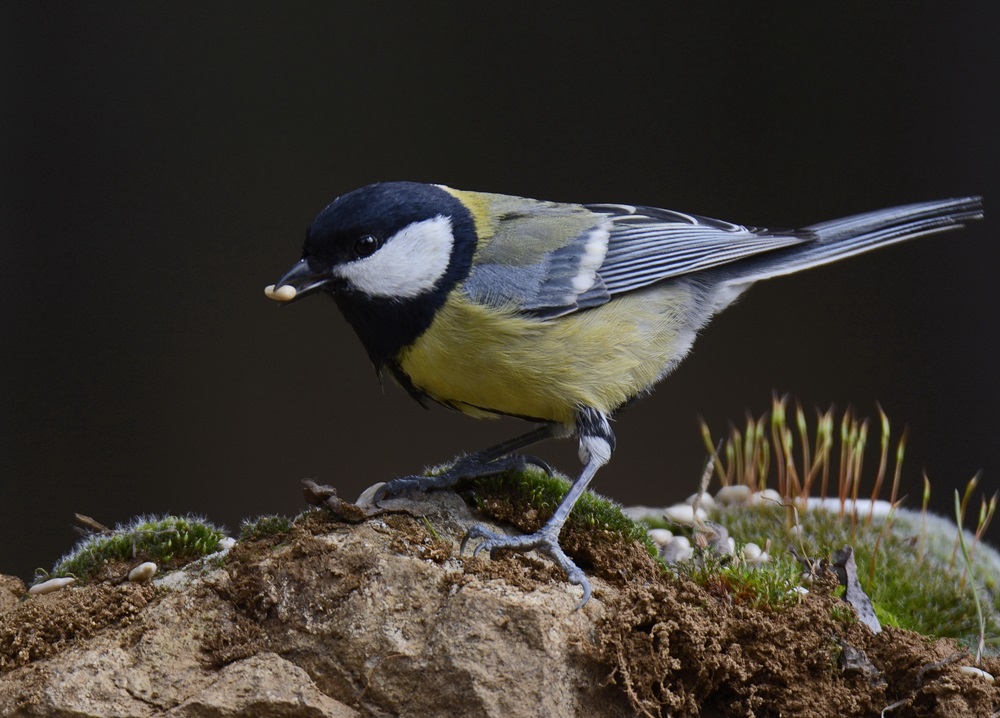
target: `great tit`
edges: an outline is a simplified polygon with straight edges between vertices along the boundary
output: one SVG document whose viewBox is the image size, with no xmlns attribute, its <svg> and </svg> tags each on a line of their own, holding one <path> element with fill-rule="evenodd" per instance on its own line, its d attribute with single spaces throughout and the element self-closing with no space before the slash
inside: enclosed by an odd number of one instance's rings
<svg viewBox="0 0 1000 718">
<path fill-rule="evenodd" d="M 388 371 L 413 398 L 424 404 L 429 400 L 478 418 L 510 415 L 535 423 L 535 429 L 502 444 L 465 456 L 439 476 L 408 476 L 385 483 L 375 499 L 413 489 L 425 490 L 453 485 L 460 479 L 493 474 L 537 460 L 512 453 L 542 439 L 576 436 L 584 468 L 553 515 L 538 532 L 522 536 L 502 536 L 476 525 L 464 539 L 483 539 L 474 551 L 505 549 L 546 552 L 584 592 L 580 607 L 591 597 L 588 579 L 559 546 L 558 537 L 565 520 L 599 468 L 609 460 L 616 442 L 609 421 L 617 408 L 651 391 L 688 353 L 699 329 L 756 281 L 803 270 L 908 239 L 953 229 L 982 216 L 981 198 L 975 196 L 906 205 L 828 221 L 792 231 L 771 231 L 658 208 L 620 204 L 566 204 L 410 182 L 384 182 L 363 187 L 338 197 L 315 218 L 307 232 L 301 259 L 265 293 L 272 299 L 286 303 L 317 292 L 329 293 L 358 335 L 378 371 Z"/>
</svg>

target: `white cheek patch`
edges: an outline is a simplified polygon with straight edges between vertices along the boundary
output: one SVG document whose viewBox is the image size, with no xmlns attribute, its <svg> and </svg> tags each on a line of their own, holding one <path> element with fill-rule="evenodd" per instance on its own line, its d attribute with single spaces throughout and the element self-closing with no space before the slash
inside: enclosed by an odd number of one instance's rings
<svg viewBox="0 0 1000 718">
<path fill-rule="evenodd" d="M 454 241 L 450 218 L 440 215 L 431 219 L 419 221 L 408 225 L 386 240 L 385 244 L 371 256 L 334 267 L 333 272 L 348 281 L 354 288 L 368 295 L 387 298 L 409 299 L 431 290 L 444 274 L 449 264 Z"/>
</svg>

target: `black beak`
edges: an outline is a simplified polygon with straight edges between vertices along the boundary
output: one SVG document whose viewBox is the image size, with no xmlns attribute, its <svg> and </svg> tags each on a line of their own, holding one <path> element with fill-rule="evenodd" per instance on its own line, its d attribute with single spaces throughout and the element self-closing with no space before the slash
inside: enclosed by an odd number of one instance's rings
<svg viewBox="0 0 1000 718">
<path fill-rule="evenodd" d="M 311 267 L 307 259 L 301 259 L 286 272 L 275 284 L 267 286 L 264 291 L 268 298 L 284 303 L 288 303 L 319 290 L 331 280 L 330 274 L 318 271 Z"/>
</svg>

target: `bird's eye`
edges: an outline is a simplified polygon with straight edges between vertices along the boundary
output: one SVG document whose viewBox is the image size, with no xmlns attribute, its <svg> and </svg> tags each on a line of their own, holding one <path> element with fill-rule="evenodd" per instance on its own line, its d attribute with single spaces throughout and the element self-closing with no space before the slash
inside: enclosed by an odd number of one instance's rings
<svg viewBox="0 0 1000 718">
<path fill-rule="evenodd" d="M 370 256 L 382 245 L 379 239 L 372 235 L 364 235 L 356 240 L 353 246 L 353 253 L 358 258 L 362 258 Z"/>
</svg>

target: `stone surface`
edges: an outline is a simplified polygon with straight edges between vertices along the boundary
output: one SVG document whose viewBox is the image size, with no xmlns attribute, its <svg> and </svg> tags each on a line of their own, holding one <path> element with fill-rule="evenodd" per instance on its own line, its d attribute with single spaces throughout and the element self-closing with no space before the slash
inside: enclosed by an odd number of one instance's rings
<svg viewBox="0 0 1000 718">
<path fill-rule="evenodd" d="M 891 705 L 893 718 L 985 716 L 1000 708 L 1000 687 L 960 672 L 969 660 L 955 644 L 889 628 L 876 635 L 856 621 L 838 619 L 846 605 L 832 594 L 835 576 L 818 577 L 809 594 L 782 611 L 752 608 L 720 585 L 703 586 L 668 576 L 641 547 L 597 527 L 566 527 L 562 543 L 587 569 L 595 595 L 582 610 L 575 610 L 580 594 L 550 562 L 533 554 L 475 558 L 458 554 L 458 542 L 475 519 L 458 496 L 445 491 L 370 507 L 342 506 L 337 520 L 324 507 L 301 518 L 290 533 L 239 543 L 231 552 L 144 583 L 81 585 L 28 599 L 23 582 L 0 576 L 0 717 L 111 718 L 277 716 L 331 717 L 448 716 L 703 716 L 792 715 L 802 718 L 876 715 Z M 541 519 L 524 510 L 519 529 L 532 530 Z M 991 657 L 982 667 L 1000 675 L 1000 660 Z M 503 499 L 480 496 L 480 506 Z"/>
<path fill-rule="evenodd" d="M 541 583 L 528 593 L 496 571 L 467 575 L 453 545 L 434 538 L 420 520 L 403 513 L 410 501 L 387 502 L 391 511 L 360 526 L 336 526 L 315 536 L 301 531 L 284 541 L 238 546 L 221 569 L 188 571 L 186 580 L 153 581 L 147 605 L 126 620 L 100 603 L 122 603 L 122 595 L 97 587 L 79 587 L 29 599 L 33 613 L 17 616 L 28 604 L 8 606 L 0 621 L 38 620 L 47 611 L 50 621 L 79 621 L 76 603 L 85 602 L 96 630 L 85 638 L 66 640 L 50 655 L 0 674 L 0 716 L 331 716 L 448 716 L 576 715 L 593 705 L 605 716 L 629 715 L 624 695 L 602 684 L 607 673 L 585 648 L 594 641 L 593 618 L 603 610 L 599 600 L 576 612 L 577 590 L 558 580 Z M 440 493 L 411 507 L 438 530 L 459 536 L 473 519 L 464 503 L 454 494 Z M 512 562 L 496 562 L 526 575 L 532 571 Z M 489 559 L 466 559 L 466 563 L 490 567 Z M 139 589 L 122 585 L 117 592 Z"/>
<path fill-rule="evenodd" d="M 246 716 L 260 716 L 266 718 L 357 718 L 359 713 L 322 693 L 303 669 L 271 652 L 265 652 L 223 667 L 216 681 L 165 714 L 171 718 L 224 718 Z"/>
</svg>

